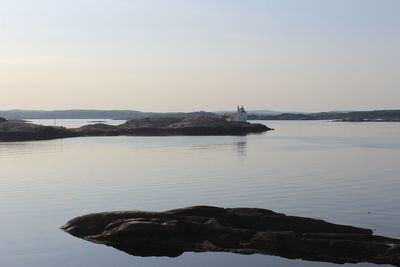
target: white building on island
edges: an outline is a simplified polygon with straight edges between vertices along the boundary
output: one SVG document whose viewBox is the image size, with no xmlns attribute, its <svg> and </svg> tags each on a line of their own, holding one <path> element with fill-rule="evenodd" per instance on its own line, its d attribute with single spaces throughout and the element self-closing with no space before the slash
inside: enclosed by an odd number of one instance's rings
<svg viewBox="0 0 400 267">
<path fill-rule="evenodd" d="M 244 122 L 248 121 L 247 120 L 247 113 L 242 105 L 242 107 L 237 106 L 237 112 L 227 117 L 227 121 Z"/>
</svg>

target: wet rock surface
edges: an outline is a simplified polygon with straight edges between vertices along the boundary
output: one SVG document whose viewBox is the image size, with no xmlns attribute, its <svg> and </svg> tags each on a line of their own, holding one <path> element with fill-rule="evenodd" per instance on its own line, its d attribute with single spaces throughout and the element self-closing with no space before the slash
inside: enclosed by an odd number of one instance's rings
<svg viewBox="0 0 400 267">
<path fill-rule="evenodd" d="M 257 124 L 245 122 L 228 122 L 221 118 L 203 117 L 179 118 L 169 118 L 164 117 L 160 118 L 150 118 L 130 120 L 123 124 L 115 126 L 100 123 L 87 125 L 77 128 L 71 128 L 47 126 L 38 125 L 30 123 L 10 121 L 0 119 L 0 141 L 16 141 L 39 140 L 85 136 L 116 136 L 123 135 L 146 136 L 181 135 L 245 135 L 251 133 L 261 133 L 272 129 L 262 124 Z"/>
<path fill-rule="evenodd" d="M 208 206 L 191 207 L 160 212 L 136 211 L 123 211 L 95 213 L 74 218 L 61 227 L 65 231 L 75 236 L 97 243 L 108 245 L 136 256 L 178 256 L 187 251 L 200 252 L 214 251 L 229 252 L 244 254 L 264 254 L 281 256 L 286 258 L 339 263 L 348 263 L 367 262 L 400 266 L 400 240 L 386 237 L 372 235 L 372 230 L 345 225 L 340 225 L 305 217 L 289 216 L 268 210 L 255 208 L 224 208 Z"/>
</svg>

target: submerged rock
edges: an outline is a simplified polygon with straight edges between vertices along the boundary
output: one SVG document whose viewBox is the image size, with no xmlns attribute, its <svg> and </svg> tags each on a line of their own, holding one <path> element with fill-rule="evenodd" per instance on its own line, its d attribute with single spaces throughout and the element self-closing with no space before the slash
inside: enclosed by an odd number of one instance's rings
<svg viewBox="0 0 400 267">
<path fill-rule="evenodd" d="M 199 252 L 216 251 L 250 254 L 256 253 L 280 256 L 293 259 L 299 258 L 306 260 L 345 263 L 370 262 L 380 264 L 392 264 L 400 267 L 400 240 L 372 235 L 372 230 L 345 225 L 340 225 L 305 217 L 289 216 L 264 209 L 250 208 L 224 208 L 208 206 L 195 206 L 191 207 L 160 212 L 136 211 L 123 211 L 95 213 L 74 218 L 61 227 L 65 231 L 75 236 L 94 242 L 111 246 L 136 256 L 178 256 L 187 251 Z"/>
</svg>

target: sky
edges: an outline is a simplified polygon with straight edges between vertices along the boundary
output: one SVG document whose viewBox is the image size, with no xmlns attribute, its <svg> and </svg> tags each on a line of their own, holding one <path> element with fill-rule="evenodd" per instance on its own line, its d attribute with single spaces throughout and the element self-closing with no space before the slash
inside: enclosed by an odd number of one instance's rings
<svg viewBox="0 0 400 267">
<path fill-rule="evenodd" d="M 0 110 L 15 109 L 125 109 L 151 111 L 233 110 L 240 104 L 251 110 L 264 109 L 284 111 L 304 111 L 400 109 L 400 1 L 394 0 L 147 0 L 0 0 Z"/>
</svg>

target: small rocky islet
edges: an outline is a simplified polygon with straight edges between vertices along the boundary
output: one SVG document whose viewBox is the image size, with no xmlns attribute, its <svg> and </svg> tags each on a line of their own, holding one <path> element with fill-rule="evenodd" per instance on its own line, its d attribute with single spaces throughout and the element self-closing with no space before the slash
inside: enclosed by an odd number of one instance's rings
<svg viewBox="0 0 400 267">
<path fill-rule="evenodd" d="M 256 208 L 225 208 L 209 206 L 195 206 L 161 212 L 141 211 L 121 211 L 94 213 L 77 217 L 71 220 L 60 228 L 74 236 L 97 243 L 108 245 L 136 256 L 163 256 L 176 257 L 185 252 L 229 252 L 243 254 L 260 254 L 275 255 L 291 259 L 298 259 L 338 263 L 349 263 L 368 262 L 378 264 L 391 264 L 395 266 L 400 266 L 400 240 L 387 237 L 373 235 L 373 230 L 346 225 L 333 224 L 322 220 L 295 216 L 289 216 L 269 210 Z"/>
<path fill-rule="evenodd" d="M 251 133 L 261 133 L 272 129 L 262 124 L 257 123 L 225 121 L 227 120 L 217 117 L 200 117 L 178 118 L 159 117 L 127 120 L 127 122 L 116 126 L 100 123 L 87 125 L 77 128 L 71 128 L 52 126 L 46 126 L 18 121 L 9 121 L 0 117 L 0 141 L 18 141 L 41 140 L 86 136 L 119 136 L 123 135 L 140 136 L 156 136 L 179 135 L 245 135 Z"/>
</svg>

